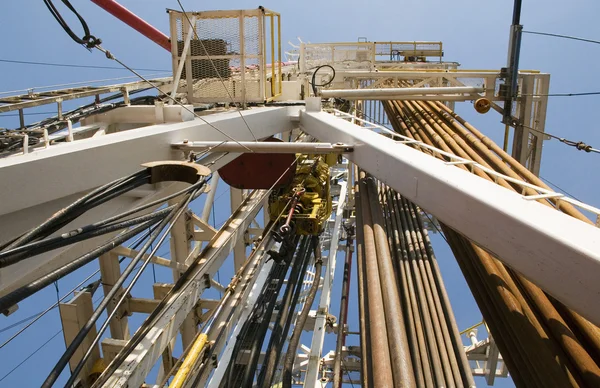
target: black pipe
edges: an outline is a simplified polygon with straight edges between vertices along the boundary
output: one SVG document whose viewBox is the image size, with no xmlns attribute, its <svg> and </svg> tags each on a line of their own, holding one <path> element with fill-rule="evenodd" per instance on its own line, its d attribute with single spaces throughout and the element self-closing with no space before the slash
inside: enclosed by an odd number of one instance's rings
<svg viewBox="0 0 600 388">
<path fill-rule="evenodd" d="M 294 361 L 302 332 L 317 292 L 320 281 L 320 275 L 323 261 L 322 260 L 321 250 L 318 242 L 319 238 L 317 236 L 313 236 L 312 240 L 315 256 L 315 276 L 300 315 L 297 321 L 291 338 L 289 342 L 284 363 L 283 378 L 282 383 L 284 388 L 291 388 L 292 382 L 292 374 Z M 341 355 L 337 354 L 339 358 Z"/>
<path fill-rule="evenodd" d="M 72 244 L 123 229 L 149 221 L 154 221 L 165 216 L 168 212 L 172 211 L 173 206 L 165 209 L 117 223 L 103 226 L 104 222 L 88 225 L 71 232 L 68 232 L 63 235 L 44 240 L 38 241 L 7 251 L 0 253 L 0 268 L 4 268 L 22 261 L 28 258 Z M 70 233 L 77 233 L 72 235 Z"/>
<path fill-rule="evenodd" d="M 134 228 L 129 231 L 119 235 L 109 241 L 103 245 L 87 253 L 59 268 L 25 286 L 23 286 L 0 298 L 0 311 L 5 311 L 11 307 L 61 278 L 69 274 L 94 260 L 101 255 L 113 249 L 154 224 L 153 222 L 148 222 Z"/>
<path fill-rule="evenodd" d="M 279 365 L 280 358 L 282 354 L 284 344 L 287 337 L 294 317 L 293 313 L 298 302 L 303 286 L 307 268 L 312 256 L 312 251 L 314 251 L 315 247 L 318 243 L 318 237 L 313 236 L 312 243 L 309 245 L 304 253 L 303 259 L 303 263 L 298 281 L 297 281 L 289 311 L 283 331 L 278 341 L 277 348 L 275 355 L 275 361 L 273 365 L 275 366 Z M 275 369 L 273 366 L 270 378 L 268 373 L 266 377 L 270 379 L 269 385 L 272 385 L 275 373 Z M 316 269 L 314 273 L 318 273 Z"/>
<path fill-rule="evenodd" d="M 164 218 L 134 259 L 129 264 L 116 282 L 89 319 L 70 344 L 64 354 L 59 360 L 44 382 L 42 387 L 47 388 L 51 387 L 80 345 L 102 313 L 115 296 L 117 292 L 120 292 L 120 288 L 125 281 L 129 276 L 143 255 L 151 245 L 159 236 L 162 231 L 175 216 L 177 214 L 182 207 L 187 205 L 191 199 L 191 193 L 186 200 L 182 201 L 168 216 Z M 203 179 L 192 186 L 197 190 L 204 184 Z M 77 375 L 74 371 L 66 386 L 68 386 Z M 80 361 L 79 365 L 83 366 Z"/>
</svg>

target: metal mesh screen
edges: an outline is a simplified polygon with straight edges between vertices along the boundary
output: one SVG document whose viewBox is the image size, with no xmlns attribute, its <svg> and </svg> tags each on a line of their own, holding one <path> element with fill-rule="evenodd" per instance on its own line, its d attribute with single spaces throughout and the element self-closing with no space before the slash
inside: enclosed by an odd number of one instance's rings
<svg viewBox="0 0 600 388">
<path fill-rule="evenodd" d="M 187 94 L 188 101 L 194 103 L 222 102 L 227 103 L 236 102 L 260 102 L 265 101 L 262 71 L 264 67 L 263 36 L 261 29 L 261 15 L 254 11 L 216 11 L 188 14 L 190 21 L 194 17 L 194 33 L 190 41 L 178 91 Z M 176 33 L 176 44 L 173 50 L 177 60 L 172 61 L 175 74 L 181 58 L 190 26 L 187 18 L 181 13 L 171 10 L 172 33 Z"/>
</svg>

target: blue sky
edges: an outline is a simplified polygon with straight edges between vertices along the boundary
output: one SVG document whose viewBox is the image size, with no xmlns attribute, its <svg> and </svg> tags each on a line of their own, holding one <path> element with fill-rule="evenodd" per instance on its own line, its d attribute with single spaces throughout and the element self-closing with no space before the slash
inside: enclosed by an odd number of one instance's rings
<svg viewBox="0 0 600 388">
<path fill-rule="evenodd" d="M 351 1 L 321 1 L 307 0 L 302 2 L 280 1 L 251 2 L 247 1 L 207 2 L 183 1 L 187 10 L 256 8 L 259 4 L 282 13 L 282 42 L 297 42 L 296 37 L 312 42 L 353 41 L 361 35 L 371 40 L 422 40 L 443 41 L 446 60 L 461 62 L 463 69 L 497 69 L 506 65 L 508 30 L 512 13 L 512 1 L 476 2 L 463 0 Z M 3 38 L 0 59 L 108 66 L 118 66 L 96 51 L 91 53 L 72 42 L 60 28 L 41 1 L 21 0 L 0 2 L 0 34 Z M 584 92 L 600 90 L 595 70 L 600 59 L 600 46 L 552 38 L 524 35 L 520 68 L 540 70 L 551 74 L 551 92 Z M 141 36 L 88 1 L 73 1 L 77 8 L 86 19 L 93 34 L 103 40 L 103 45 L 131 67 L 171 70 L 170 55 L 152 42 Z M 521 20 L 526 30 L 560 33 L 594 39 L 600 39 L 600 26 L 597 20 L 600 2 L 580 0 L 561 1 L 525 0 Z M 600 155 L 582 153 L 553 140 L 544 143 L 541 176 L 558 185 L 583 201 L 598 206 L 598 170 L 592 167 L 600 161 Z M 50 85 L 131 76 L 127 71 L 81 69 L 0 63 L 0 92 Z M 600 132 L 591 118 L 600 97 L 550 97 L 546 129 L 550 133 L 600 147 Z M 464 328 L 480 321 L 481 316 L 447 247 L 438 236 L 434 236 L 434 244 L 460 327 Z M 59 315 L 55 311 L 0 352 L 0 377 L 60 329 Z M 1 386 L 38 386 L 64 348 L 60 334 L 17 371 L 0 383 Z M 168 18 L 164 8 L 178 8 L 176 0 L 122 0 L 121 3 L 164 32 L 168 32 Z M 494 140 L 501 143 L 503 128 L 499 116 L 492 112 L 484 116 L 476 114 L 470 104 L 457 105 L 457 111 Z M 21 306 L 21 310 L 9 318 L 0 317 L 0 329 L 32 314 L 56 300 L 55 290 L 49 288 Z M 60 283 L 61 294 L 96 268 L 91 265 Z M 224 221 L 229 213 L 228 196 L 224 194 L 217 203 L 216 224 Z M 0 114 L 0 127 L 14 128 L 18 123 L 18 117 Z M 511 381 L 501 380 L 496 386 L 511 387 Z M 26 122 L 39 120 L 45 116 L 28 116 Z M 65 103 L 65 108 L 74 107 L 81 103 Z M 357 330 L 357 322 L 351 322 L 351 331 Z M 157 273 L 166 282 L 168 273 Z M 145 274 L 148 283 L 152 281 L 152 273 Z M 10 331 L 0 333 L 0 339 L 6 338 Z M 225 185 L 220 185 L 219 194 L 226 190 Z M 43 106 L 36 111 L 53 110 Z M 339 290 L 335 291 L 333 299 L 339 298 Z"/>
</svg>

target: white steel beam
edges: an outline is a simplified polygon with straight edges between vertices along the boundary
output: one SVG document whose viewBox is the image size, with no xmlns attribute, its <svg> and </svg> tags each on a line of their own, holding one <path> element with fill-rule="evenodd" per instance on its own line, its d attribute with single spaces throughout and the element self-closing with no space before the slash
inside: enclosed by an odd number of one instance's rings
<svg viewBox="0 0 600 388">
<path fill-rule="evenodd" d="M 441 221 L 495 255 L 506 264 L 518 271 L 566 305 L 596 324 L 600 324 L 600 283 L 597 278 L 600 273 L 600 233 L 599 229 L 539 203 L 525 199 L 520 195 L 398 142 L 316 109 L 311 110 L 307 103 L 307 111 L 301 113 L 300 123 L 303 130 L 321 141 L 340 141 L 354 146 L 354 152 L 347 154 L 349 159 L 435 216 Z"/>
<path fill-rule="evenodd" d="M 319 365 L 321 357 L 325 334 L 325 327 L 327 320 L 336 265 L 336 258 L 338 249 L 340 228 L 343 217 L 343 213 L 346 202 L 347 192 L 347 182 L 339 181 L 341 189 L 334 220 L 335 220 L 330 242 L 325 276 L 323 280 L 321 294 L 314 327 L 309 359 L 304 386 L 310 388 L 318 386 L 319 376 Z M 320 274 L 315 274 L 315 276 L 320 276 Z"/>
<path fill-rule="evenodd" d="M 199 264 L 185 285 L 176 293 L 172 295 L 167 305 L 150 323 L 152 328 L 138 346 L 132 351 L 118 368 L 113 375 L 109 377 L 104 386 L 113 388 L 120 387 L 140 387 L 144 382 L 145 378 L 171 340 L 178 332 L 180 327 L 187 316 L 194 308 L 206 286 L 205 275 L 212 276 L 222 264 L 225 259 L 233 249 L 235 242 L 240 239 L 260 209 L 262 202 L 269 192 L 262 190 L 258 190 L 251 193 L 223 226 L 198 257 L 193 257 Z"/>
<path fill-rule="evenodd" d="M 243 238 L 236 240 L 235 244 L 233 254 L 234 252 L 234 272 L 237 272 L 242 265 L 245 260 L 246 256 L 245 251 L 245 246 L 244 239 Z M 230 196 L 231 212 L 233 213 L 235 209 L 239 207 L 243 200 L 243 190 L 230 187 Z M 242 233 L 246 233 L 246 229 L 244 229 Z"/>
<path fill-rule="evenodd" d="M 76 200 L 88 190 L 140 170 L 142 163 L 159 160 L 183 159 L 183 152 L 171 149 L 171 143 L 188 138 L 203 140 L 226 140 L 226 136 L 199 119 L 185 122 L 150 126 L 102 136 L 80 140 L 33 151 L 27 154 L 0 159 L 0 197 L 0 242 L 8 241 L 42 222 L 57 211 Z M 113 234 L 85 241 L 66 248 L 38 256 L 34 261 L 21 262 L 9 267 L 0 269 L 0 296 L 5 294 L 42 276 L 106 241 Z M 298 127 L 290 119 L 290 115 L 295 115 L 300 107 L 267 107 L 244 111 L 244 118 L 258 139 Z M 92 209 L 58 233 L 85 225 L 168 194 L 175 185 L 165 184 L 151 188 L 155 194 L 138 201 L 126 196 L 116 198 L 96 209 Z M 204 120 L 233 138 L 241 140 L 251 140 L 252 136 L 236 111 L 205 116 Z M 217 161 L 211 168 L 218 168 L 239 154 L 229 153 Z"/>
<path fill-rule="evenodd" d="M 0 182 L 11 183 L 0 185 L 0 216 L 77 193 L 83 192 L 139 170 L 141 164 L 158 160 L 182 160 L 182 153 L 171 148 L 171 143 L 190 138 L 211 141 L 230 140 L 222 132 L 239 141 L 252 140 L 252 135 L 237 112 L 215 114 L 180 123 L 154 125 L 104 136 L 76 141 L 33 151 L 27 154 L 0 159 Z M 295 127 L 289 118 L 289 107 L 265 107 L 244 111 L 244 118 L 258 139 L 264 138 Z M 70 179 L 56 179 L 59 175 Z"/>
<path fill-rule="evenodd" d="M 189 142 L 173 144 L 173 148 L 186 151 L 201 151 L 210 150 L 218 146 L 218 152 L 247 152 L 248 149 L 255 153 L 299 153 L 322 154 L 351 152 L 351 148 L 343 144 L 319 143 L 276 142 L 233 142 L 229 141 L 224 143 L 214 141 L 210 142 L 204 141 L 202 142 L 188 141 Z"/>
<path fill-rule="evenodd" d="M 462 94 L 466 93 L 470 94 L 483 92 L 485 89 L 480 87 L 462 86 L 457 87 L 418 87 L 396 88 L 355 89 L 325 89 L 321 91 L 321 96 L 325 98 L 331 98 L 336 97 L 340 98 L 364 100 L 375 99 L 379 100 L 384 99 L 396 99 L 403 96 L 411 96 L 409 97 L 428 95 L 443 95 Z"/>
</svg>

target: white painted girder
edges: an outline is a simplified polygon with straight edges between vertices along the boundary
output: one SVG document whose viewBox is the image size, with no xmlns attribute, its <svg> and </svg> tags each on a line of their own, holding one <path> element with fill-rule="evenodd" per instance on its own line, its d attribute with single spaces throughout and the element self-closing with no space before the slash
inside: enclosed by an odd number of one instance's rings
<svg viewBox="0 0 600 388">
<path fill-rule="evenodd" d="M 434 215 L 440 220 L 492 253 L 568 306 L 595 324 L 600 324 L 600 281 L 600 229 L 536 202 L 527 200 L 518 194 L 510 191 L 470 173 L 371 131 L 316 109 L 311 110 L 307 103 L 307 111 L 301 113 L 300 121 L 302 129 L 320 141 L 341 142 L 354 146 L 354 152 L 347 155 L 350 160 Z"/>
<path fill-rule="evenodd" d="M 224 140 L 228 138 L 198 118 L 187 122 L 154 125 L 54 146 L 45 149 L 41 149 L 22 155 L 0 159 L 0 182 L 6 183 L 0 186 L 0 215 L 6 214 L 88 190 L 139 170 L 142 163 L 160 160 L 181 160 L 184 154 L 172 149 L 171 144 L 187 139 L 214 141 Z M 287 113 L 294 107 L 265 107 L 244 111 L 243 116 L 256 137 L 262 138 L 295 128 Z M 221 131 L 237 140 L 253 140 L 252 136 L 238 112 L 227 112 L 202 117 Z"/>
</svg>

